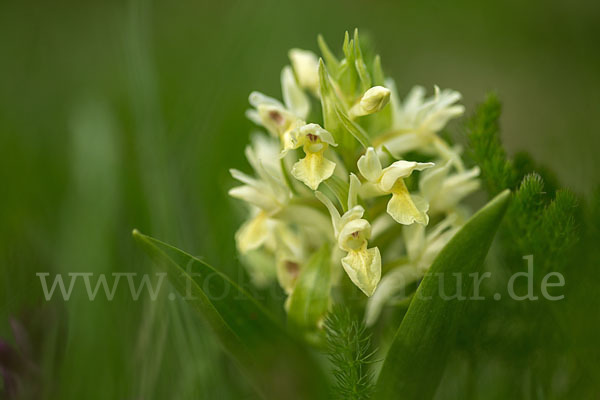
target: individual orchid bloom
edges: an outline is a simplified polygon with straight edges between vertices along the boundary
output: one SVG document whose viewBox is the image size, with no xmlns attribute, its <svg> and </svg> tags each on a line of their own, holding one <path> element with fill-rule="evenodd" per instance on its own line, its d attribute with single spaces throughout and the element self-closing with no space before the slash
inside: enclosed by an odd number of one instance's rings
<svg viewBox="0 0 600 400">
<path fill-rule="evenodd" d="M 333 161 L 325 158 L 324 154 L 329 146 L 337 146 L 331 134 L 317 124 L 308 124 L 295 129 L 291 134 L 289 144 L 284 149 L 282 154 L 284 155 L 290 150 L 302 147 L 306 157 L 301 159 L 293 165 L 291 172 L 294 177 L 304 183 L 313 190 L 316 190 L 321 182 L 331 177 L 335 169 L 336 165 Z"/>
<path fill-rule="evenodd" d="M 347 212 L 340 216 L 339 212 L 329 198 L 322 193 L 317 191 L 315 195 L 328 209 L 331 215 L 334 231 L 338 246 L 342 251 L 346 252 L 346 256 L 341 259 L 342 266 L 353 283 L 368 296 L 372 295 L 376 288 L 381 276 L 381 257 L 378 247 L 368 248 L 368 243 L 371 233 L 371 227 L 368 221 L 362 218 L 365 210 L 359 205 L 355 205 L 353 200 L 349 198 L 349 205 L 352 205 Z"/>
<path fill-rule="evenodd" d="M 270 217 L 281 211 L 291 196 L 290 190 L 283 181 L 281 168 L 272 161 L 278 159 L 277 145 L 263 137 L 257 136 L 254 141 L 253 146 L 246 146 L 246 157 L 258 176 L 252 177 L 236 169 L 229 170 L 233 177 L 245 185 L 232 188 L 228 193 L 233 197 L 241 199 L 250 204 L 253 211 L 252 217 L 240 227 L 236 234 L 236 241 L 238 248 L 242 254 L 259 247 L 267 241 L 273 232 L 273 222 Z"/>
<path fill-rule="evenodd" d="M 266 212 L 255 207 L 251 217 L 239 228 L 235 234 L 235 239 L 238 249 L 241 254 L 245 254 L 262 246 L 268 242 L 272 242 L 273 237 L 273 228 L 275 223 L 276 222 L 269 218 L 269 214 Z M 236 197 L 236 195 L 230 192 L 231 196 Z"/>
<path fill-rule="evenodd" d="M 406 287 L 422 278 L 432 264 L 439 253 L 460 228 L 456 215 L 450 215 L 439 223 L 432 229 L 427 232 L 424 226 L 416 224 L 403 227 L 403 238 L 407 254 L 407 261 L 392 270 L 383 277 L 372 297 L 368 300 L 365 312 L 365 323 L 370 326 L 375 323 L 384 305 L 395 300 L 399 301 L 406 297 Z"/>
<path fill-rule="evenodd" d="M 292 131 L 297 128 L 305 124 L 304 119 L 307 115 L 302 115 L 302 111 L 308 113 L 304 107 L 300 105 L 303 102 L 295 100 L 297 94 L 292 89 L 285 96 L 288 100 L 291 106 L 297 105 L 300 109 L 295 112 L 290 109 L 277 100 L 258 92 L 252 92 L 249 97 L 249 102 L 254 108 L 247 111 L 246 116 L 253 122 L 266 128 L 271 135 L 279 139 L 283 147 L 289 146 Z M 289 81 L 289 77 L 285 77 L 285 69 L 281 80 Z"/>
<path fill-rule="evenodd" d="M 461 93 L 450 89 L 440 90 L 438 86 L 434 87 L 435 92 L 433 97 L 425 99 L 425 89 L 420 86 L 416 86 L 410 91 L 403 104 L 398 102 L 394 112 L 394 128 L 399 130 L 408 131 L 413 131 L 421 133 L 436 133 L 445 127 L 448 121 L 461 115 L 464 113 L 464 106 L 455 103 L 461 99 Z"/>
<path fill-rule="evenodd" d="M 425 89 L 419 85 L 412 88 L 403 103 L 398 98 L 393 81 L 389 80 L 385 84 L 392 90 L 393 124 L 391 131 L 376 140 L 376 145 L 383 145 L 393 154 L 398 157 L 410 151 L 420 150 L 429 153 L 440 154 L 444 159 L 459 162 L 460 158 L 448 145 L 437 136 L 438 132 L 442 130 L 451 119 L 461 116 L 464 112 L 464 106 L 455 103 L 461 99 L 461 93 L 449 89 L 441 90 L 436 85 L 434 97 L 425 98 Z"/>
<path fill-rule="evenodd" d="M 377 154 L 373 147 L 369 147 L 364 155 L 360 157 L 357 164 L 360 172 L 367 182 L 362 185 L 361 191 L 362 197 L 369 197 L 389 194 L 393 194 L 387 205 L 387 213 L 397 222 L 404 225 L 409 225 L 415 222 L 427 226 L 429 219 L 427 212 L 429 207 L 427 201 L 420 196 L 410 194 L 403 180 L 411 175 L 414 170 L 420 171 L 433 167 L 433 163 L 424 163 L 402 160 L 394 162 L 387 168 L 383 169 Z"/>
<path fill-rule="evenodd" d="M 319 85 L 318 64 L 319 64 L 317 55 L 310 51 L 295 48 L 290 50 L 288 54 L 300 87 L 304 89 L 309 89 L 312 93 L 316 95 L 319 89 Z"/>
<path fill-rule="evenodd" d="M 458 205 L 465 197 L 479 189 L 481 183 L 477 178 L 480 172 L 478 166 L 463 172 L 450 173 L 453 164 L 449 161 L 441 167 L 433 168 L 424 172 L 419 182 L 419 188 L 420 192 L 429 203 L 431 213 L 451 213 L 455 211 Z"/>
<path fill-rule="evenodd" d="M 379 86 L 374 86 L 366 91 L 361 97 L 357 104 L 352 107 L 349 112 L 349 116 L 353 118 L 372 114 L 378 112 L 386 106 L 390 99 L 391 91 L 385 87 Z"/>
</svg>

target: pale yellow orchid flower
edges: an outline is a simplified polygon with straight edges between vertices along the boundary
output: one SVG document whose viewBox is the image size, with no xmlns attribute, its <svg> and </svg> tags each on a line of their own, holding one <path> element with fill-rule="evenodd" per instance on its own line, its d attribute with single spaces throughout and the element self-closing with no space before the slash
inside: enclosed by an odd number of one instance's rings
<svg viewBox="0 0 600 400">
<path fill-rule="evenodd" d="M 246 116 L 253 122 L 266 128 L 271 135 L 279 139 L 282 148 L 288 147 L 291 142 L 291 134 L 293 130 L 305 124 L 304 119 L 307 116 L 302 113 L 308 113 L 308 106 L 302 106 L 303 102 L 297 99 L 298 92 L 290 88 L 287 92 L 284 86 L 284 96 L 290 103 L 287 107 L 277 100 L 258 92 L 252 92 L 249 97 L 249 102 L 255 108 L 246 111 Z M 282 82 L 290 82 L 289 73 L 285 73 L 285 68 L 282 77 Z M 289 108 L 289 105 L 301 108 L 294 111 Z M 305 104 L 309 104 L 307 99 Z"/>
<path fill-rule="evenodd" d="M 388 167 L 383 169 L 380 161 L 375 150 L 371 146 L 357 163 L 359 171 L 367 181 L 361 188 L 361 195 L 364 197 L 370 197 L 388 194 L 393 194 L 387 205 L 387 211 L 390 216 L 399 223 L 405 225 L 409 225 L 415 222 L 424 225 L 428 224 L 429 218 L 427 214 L 428 208 L 428 203 L 420 196 L 410 194 L 403 180 L 411 175 L 414 170 L 420 171 L 434 166 L 434 163 L 423 163 L 411 161 L 401 160 L 395 162 Z"/>
<path fill-rule="evenodd" d="M 346 213 L 340 216 L 338 211 L 329 198 L 322 193 L 317 191 L 315 195 L 328 209 L 331 215 L 334 231 L 338 246 L 342 250 L 347 253 L 341 260 L 342 266 L 353 283 L 369 297 L 373 294 L 381 277 L 381 257 L 378 247 L 368 248 L 368 241 L 371 235 L 371 227 L 369 222 L 362 218 L 365 210 L 359 205 L 355 205 L 355 200 L 350 196 L 348 205 L 352 205 Z M 353 174 L 350 180 L 357 178 Z"/>
<path fill-rule="evenodd" d="M 263 135 L 257 135 L 253 137 L 252 145 L 246 147 L 246 157 L 256 173 L 256 178 L 235 169 L 230 170 L 231 176 L 244 184 L 233 188 L 229 192 L 230 196 L 243 200 L 250 205 L 252 212 L 250 219 L 241 226 L 235 236 L 237 245 L 240 253 L 244 254 L 261 246 L 270 240 L 272 241 L 273 222 L 270 217 L 281 211 L 291 196 L 291 192 L 285 184 L 280 165 L 277 161 L 279 152 L 277 142 Z"/>
<path fill-rule="evenodd" d="M 452 213 L 456 211 L 460 203 L 465 197 L 479 189 L 481 183 L 477 178 L 481 170 L 477 166 L 468 170 L 451 173 L 452 166 L 452 162 L 448 161 L 445 165 L 427 170 L 423 174 L 419 182 L 419 191 L 428 202 L 432 213 Z"/>
<path fill-rule="evenodd" d="M 407 254 L 407 261 L 389 272 L 383 277 L 374 294 L 368 301 L 365 312 L 365 322 L 369 327 L 375 323 L 385 305 L 393 300 L 401 300 L 406 298 L 406 287 L 422 278 L 432 264 L 439 253 L 462 226 L 456 215 L 450 215 L 427 232 L 425 227 L 417 224 L 403 227 L 403 238 Z"/>
<path fill-rule="evenodd" d="M 445 160 L 451 160 L 460 170 L 464 168 L 458 151 L 452 148 L 438 136 L 438 132 L 442 130 L 450 120 L 461 116 L 464 112 L 464 106 L 456 104 L 461 98 L 461 93 L 448 89 L 441 90 L 435 85 L 433 97 L 425 98 L 426 90 L 420 86 L 414 86 L 402 103 L 399 98 L 393 80 L 387 79 L 386 85 L 391 91 L 391 100 L 393 123 L 390 131 L 374 139 L 374 143 L 377 148 L 383 145 L 397 158 L 410 151 L 419 151 L 426 154 L 438 155 Z"/>
<path fill-rule="evenodd" d="M 235 235 L 235 239 L 238 249 L 242 255 L 250 251 L 259 248 L 269 240 L 272 234 L 274 222 L 270 219 L 265 211 L 259 209 L 255 209 L 255 214 L 239 228 Z M 230 195 L 234 196 L 236 195 L 230 193 Z"/>
<path fill-rule="evenodd" d="M 331 177 L 335 169 L 336 164 L 324 157 L 324 153 L 330 145 L 337 146 L 331 134 L 317 124 L 308 124 L 295 129 L 291 134 L 291 139 L 288 146 L 284 147 L 283 156 L 290 150 L 302 147 L 306 157 L 301 159 L 293 165 L 291 173 L 297 179 L 301 181 L 313 190 L 316 190 L 321 182 Z"/>
</svg>

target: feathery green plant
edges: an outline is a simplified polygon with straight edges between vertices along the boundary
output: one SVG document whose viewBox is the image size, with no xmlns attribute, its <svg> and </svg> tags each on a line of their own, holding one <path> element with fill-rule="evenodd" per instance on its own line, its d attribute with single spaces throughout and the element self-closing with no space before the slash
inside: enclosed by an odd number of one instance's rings
<svg viewBox="0 0 600 400">
<path fill-rule="evenodd" d="M 339 399 L 361 400 L 369 399 L 374 389 L 374 376 L 371 367 L 374 362 L 370 336 L 366 330 L 366 326 L 357 319 L 353 317 L 349 309 L 341 305 L 335 305 L 324 321 L 324 327 L 327 340 L 327 355 L 333 366 L 333 374 L 335 378 L 333 397 Z"/>
<path fill-rule="evenodd" d="M 502 146 L 499 121 L 501 106 L 495 95 L 489 95 L 467 123 L 468 153 L 480 168 L 484 187 L 491 197 L 503 186 L 514 190 L 513 200 L 507 212 L 499 233 L 499 254 L 504 270 L 510 273 L 524 270 L 523 256 L 533 255 L 532 261 L 535 265 L 534 286 L 538 287 L 543 276 L 550 272 L 561 272 L 569 283 L 564 302 L 560 304 L 536 301 L 527 303 L 503 301 L 495 311 L 490 305 L 480 304 L 478 325 L 493 326 L 501 322 L 504 326 L 521 327 L 521 334 L 504 338 L 506 348 L 520 348 L 518 353 L 501 355 L 514 364 L 511 372 L 528 376 L 529 396 L 542 396 L 553 391 L 553 381 L 546 378 L 557 371 L 553 367 L 570 359 L 569 374 L 579 377 L 566 389 L 572 397 L 581 398 L 587 396 L 584 382 L 593 382 L 600 374 L 594 362 L 599 353 L 591 348 L 583 351 L 573 344 L 589 340 L 589 326 L 600 326 L 597 316 L 593 318 L 579 306 L 594 283 L 600 280 L 592 261 L 597 238 L 590 240 L 594 235 L 594 208 L 599 198 L 593 199 L 584 210 L 581 205 L 585 203 L 569 190 L 561 187 L 553 173 L 546 168 L 535 163 L 528 154 L 520 152 L 511 161 Z M 466 350 L 479 347 L 477 335 L 473 335 Z M 588 328 L 579 324 L 587 318 Z"/>
<path fill-rule="evenodd" d="M 494 93 L 488 95 L 485 101 L 478 107 L 476 112 L 467 124 L 467 132 L 469 143 L 469 149 L 468 153 L 473 162 L 481 168 L 481 176 L 485 189 L 492 197 L 506 188 L 514 189 L 514 170 L 511 163 L 507 158 L 506 152 L 502 145 L 499 135 L 500 128 L 499 123 L 502 107 L 500 101 Z"/>
<path fill-rule="evenodd" d="M 554 175 L 546 169 L 536 165 L 526 153 L 519 153 L 514 160 L 509 159 L 500 139 L 500 126 L 501 104 L 496 95 L 490 94 L 467 123 L 467 135 L 469 146 L 469 154 L 473 161 L 481 168 L 484 187 L 491 197 L 504 187 L 515 190 L 514 200 L 507 213 L 502 233 L 508 257 L 509 265 L 521 265 L 516 261 L 524 255 L 534 253 L 537 265 L 542 265 L 544 271 L 561 270 L 568 260 L 569 252 L 573 250 L 577 235 L 577 207 L 578 201 L 575 195 L 567 189 L 559 189 Z"/>
</svg>

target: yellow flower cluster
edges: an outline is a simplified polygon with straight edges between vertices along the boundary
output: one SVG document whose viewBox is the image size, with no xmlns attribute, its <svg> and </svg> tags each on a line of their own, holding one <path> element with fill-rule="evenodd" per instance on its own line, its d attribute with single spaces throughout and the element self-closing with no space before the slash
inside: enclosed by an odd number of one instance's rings
<svg viewBox="0 0 600 400">
<path fill-rule="evenodd" d="M 478 169 L 465 169 L 458 148 L 450 145 L 438 135 L 449 121 L 465 112 L 458 92 L 436 88 L 434 96 L 427 98 L 422 87 L 413 88 L 404 101 L 400 101 L 393 80 L 383 76 L 378 55 L 369 64 L 364 59 L 356 31 L 352 40 L 347 33 L 343 46 L 343 58 L 338 59 L 319 37 L 322 58 L 307 50 L 293 49 L 289 52 L 291 66 L 284 67 L 281 74 L 282 101 L 257 92 L 251 94 L 249 100 L 252 107 L 247 113 L 248 118 L 267 131 L 269 135 L 256 134 L 246 150 L 246 156 L 254 171 L 253 177 L 233 169 L 232 176 L 243 184 L 230 190 L 230 195 L 247 203 L 250 208 L 250 217 L 236 233 L 237 247 L 256 284 L 266 284 L 275 277 L 287 294 L 292 293 L 297 279 L 310 256 L 324 243 L 330 243 L 334 285 L 342 279 L 344 271 L 352 282 L 369 297 L 367 321 L 374 321 L 383 305 L 397 297 L 403 286 L 420 278 L 443 246 L 461 225 L 468 213 L 460 201 L 478 188 Z M 381 278 L 383 264 L 388 272 Z"/>
</svg>

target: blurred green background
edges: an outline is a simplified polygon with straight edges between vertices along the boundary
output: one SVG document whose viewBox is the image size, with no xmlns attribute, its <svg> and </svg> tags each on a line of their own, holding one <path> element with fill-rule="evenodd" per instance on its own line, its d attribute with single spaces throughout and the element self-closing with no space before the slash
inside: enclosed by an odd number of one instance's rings
<svg viewBox="0 0 600 400">
<path fill-rule="evenodd" d="M 596 1 L 416 1 L 225 1 L 221 2 L 193 1 L 6 1 L 0 2 L 0 268 L 0 337 L 11 338 L 8 320 L 40 304 L 41 292 L 36 272 L 149 272 L 152 265 L 130 238 L 133 227 L 201 256 L 233 276 L 239 276 L 233 234 L 243 214 L 226 195 L 232 183 L 227 168 L 247 168 L 242 154 L 252 125 L 244 117 L 249 92 L 256 89 L 279 98 L 279 74 L 291 46 L 316 50 L 316 35 L 322 33 L 333 49 L 341 45 L 344 31 L 358 27 L 382 57 L 385 72 L 394 77 L 402 94 L 415 84 L 449 87 L 462 92 L 468 111 L 493 89 L 504 102 L 503 139 L 509 151 L 527 150 L 539 161 L 555 169 L 562 184 L 585 196 L 599 181 L 600 115 L 600 3 Z M 121 290 L 113 301 L 88 301 L 83 290 L 75 290 L 72 300 L 58 305 L 56 320 L 43 328 L 64 338 L 58 364 L 46 366 L 45 379 L 56 383 L 55 399 L 252 398 L 253 393 L 240 373 L 221 351 L 203 322 L 178 301 L 133 301 Z"/>
</svg>

